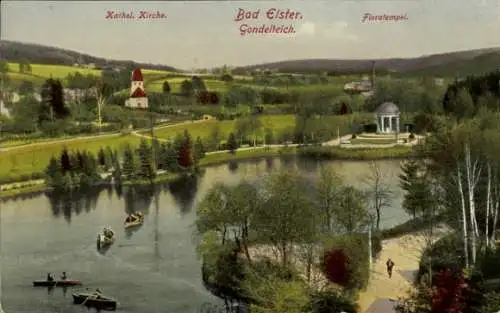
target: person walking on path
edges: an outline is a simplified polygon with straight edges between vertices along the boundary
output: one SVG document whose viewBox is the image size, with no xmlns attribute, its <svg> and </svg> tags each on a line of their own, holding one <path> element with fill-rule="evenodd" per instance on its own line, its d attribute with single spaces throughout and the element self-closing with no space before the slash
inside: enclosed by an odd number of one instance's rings
<svg viewBox="0 0 500 313">
<path fill-rule="evenodd" d="M 395 264 L 395 263 L 389 258 L 386 263 L 387 268 L 387 272 L 390 279 L 392 276 L 392 271 Z"/>
</svg>

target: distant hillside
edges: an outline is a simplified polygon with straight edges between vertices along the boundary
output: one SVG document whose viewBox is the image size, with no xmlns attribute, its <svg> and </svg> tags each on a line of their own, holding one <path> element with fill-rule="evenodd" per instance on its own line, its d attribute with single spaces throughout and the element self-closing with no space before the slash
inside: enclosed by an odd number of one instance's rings
<svg viewBox="0 0 500 313">
<path fill-rule="evenodd" d="M 490 48 L 437 54 L 413 58 L 398 58 L 371 60 L 351 60 L 329 59 L 316 59 L 294 60 L 238 67 L 233 70 L 233 73 L 240 74 L 258 69 L 265 69 L 276 70 L 282 72 L 327 72 L 343 74 L 358 73 L 367 73 L 371 71 L 372 61 L 376 61 L 376 67 L 377 71 L 392 72 L 400 73 L 405 72 L 424 73 L 430 73 L 434 75 L 455 75 L 457 67 L 463 67 L 461 72 L 466 69 L 474 74 L 476 63 L 480 63 L 482 68 L 493 70 L 499 67 L 498 59 L 500 61 L 500 47 L 495 48 Z"/>
<path fill-rule="evenodd" d="M 113 60 L 97 57 L 74 51 L 53 47 L 35 44 L 1 40 L 0 43 L 0 54 L 1 58 L 13 62 L 18 62 L 22 60 L 27 60 L 31 63 L 40 64 L 73 65 L 76 63 L 82 63 L 86 64 L 93 63 L 99 67 L 104 67 L 108 66 L 115 67 L 139 67 L 145 69 L 154 69 L 175 72 L 181 71 L 171 66 L 145 63 L 139 63 L 129 60 Z"/>
</svg>

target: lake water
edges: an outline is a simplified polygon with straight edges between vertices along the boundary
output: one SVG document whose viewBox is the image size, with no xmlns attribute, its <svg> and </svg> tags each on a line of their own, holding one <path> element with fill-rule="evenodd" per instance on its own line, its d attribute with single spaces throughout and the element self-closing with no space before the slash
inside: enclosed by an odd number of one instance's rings
<svg viewBox="0 0 500 313">
<path fill-rule="evenodd" d="M 319 165 L 318 161 L 270 158 L 264 160 L 239 162 L 207 168 L 202 176 L 196 179 L 185 179 L 169 184 L 159 185 L 154 189 L 150 187 L 124 187 L 120 189 L 110 188 L 93 191 L 83 196 L 50 196 L 42 194 L 1 202 L 1 219 L 0 240 L 1 244 L 2 306 L 6 313 L 56 312 L 61 313 L 87 311 L 80 306 L 72 304 L 71 295 L 72 289 L 64 290 L 57 288 L 51 291 L 46 288 L 32 287 L 32 280 L 44 279 L 47 272 L 53 272 L 57 279 L 62 271 L 68 272 L 70 278 L 82 280 L 85 288 L 100 288 L 104 294 L 116 298 L 119 302 L 118 312 L 155 313 L 197 313 L 205 303 L 215 303 L 220 302 L 203 288 L 201 277 L 201 264 L 196 254 L 193 233 L 196 207 L 197 203 L 215 182 L 234 184 L 243 179 L 254 179 L 282 166 L 288 167 L 297 166 L 306 178 L 314 180 Z M 407 220 L 408 216 L 401 210 L 402 192 L 398 185 L 398 180 L 400 161 L 380 161 L 381 167 L 386 175 L 394 193 L 392 205 L 382 213 L 382 227 L 387 228 Z M 345 182 L 360 187 L 369 172 L 368 162 L 327 161 L 322 163 L 337 169 L 345 178 Z M 96 235 L 104 226 L 110 226 L 117 234 L 117 240 L 106 253 L 99 253 L 96 249 Z M 133 233 L 124 233 L 123 224 L 126 213 L 138 210 L 145 212 L 145 224 Z"/>
</svg>

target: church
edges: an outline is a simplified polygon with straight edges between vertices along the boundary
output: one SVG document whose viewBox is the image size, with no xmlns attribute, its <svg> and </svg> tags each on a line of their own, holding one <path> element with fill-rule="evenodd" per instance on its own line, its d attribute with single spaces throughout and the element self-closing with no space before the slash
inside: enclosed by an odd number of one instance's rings
<svg viewBox="0 0 500 313">
<path fill-rule="evenodd" d="M 144 87 L 144 82 L 142 73 L 140 69 L 135 69 L 132 73 L 131 83 L 130 98 L 125 101 L 125 107 L 133 108 L 148 109 L 148 99 Z"/>
</svg>

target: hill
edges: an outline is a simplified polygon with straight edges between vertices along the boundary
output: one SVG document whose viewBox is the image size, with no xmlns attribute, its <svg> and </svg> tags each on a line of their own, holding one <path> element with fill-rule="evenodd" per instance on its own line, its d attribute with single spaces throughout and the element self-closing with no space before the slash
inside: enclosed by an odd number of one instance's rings
<svg viewBox="0 0 500 313">
<path fill-rule="evenodd" d="M 152 69 L 173 72 L 180 72 L 180 70 L 170 66 L 157 64 L 143 63 L 139 63 L 129 60 L 113 60 L 92 56 L 87 54 L 65 49 L 35 44 L 1 40 L 0 43 L 0 56 L 10 62 L 19 62 L 25 60 L 31 63 L 38 64 L 54 64 L 72 66 L 76 63 L 83 64 L 93 63 L 98 67 L 102 68 L 107 67 L 139 67 L 145 69 Z"/>
<path fill-rule="evenodd" d="M 435 75 L 442 75 L 449 74 L 454 75 L 456 71 L 447 67 L 455 68 L 461 64 L 470 64 L 460 66 L 474 72 L 474 64 L 477 62 L 481 63 L 483 68 L 498 68 L 498 61 L 500 58 L 500 47 L 494 48 L 489 48 L 436 54 L 412 58 L 393 58 L 373 60 L 319 59 L 310 59 L 285 61 L 238 67 L 233 70 L 233 73 L 240 74 L 259 69 L 265 69 L 276 70 L 280 72 L 326 72 L 343 74 L 368 73 L 371 71 L 372 61 L 376 61 L 376 67 L 377 71 L 383 71 L 401 73 L 405 72 L 424 73 L 428 70 Z"/>
</svg>

